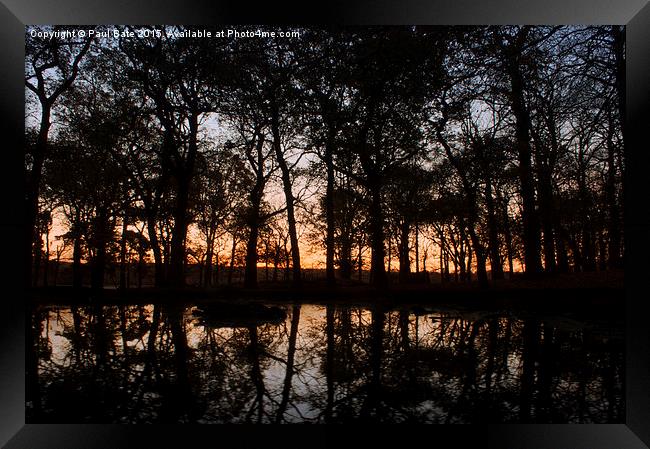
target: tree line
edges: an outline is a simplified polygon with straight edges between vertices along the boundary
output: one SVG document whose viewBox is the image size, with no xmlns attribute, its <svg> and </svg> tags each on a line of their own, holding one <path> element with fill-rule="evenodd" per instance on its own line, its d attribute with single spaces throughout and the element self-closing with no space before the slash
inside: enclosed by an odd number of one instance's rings
<svg viewBox="0 0 650 449">
<path fill-rule="evenodd" d="M 28 285 L 47 284 L 52 217 L 62 213 L 66 229 L 54 251 L 58 262 L 64 247 L 72 250 L 73 284 L 80 287 L 83 261 L 90 266 L 92 287 L 103 288 L 108 265 L 118 266 L 122 288 L 134 255 L 140 268 L 153 260 L 155 286 L 185 286 L 188 263 L 201 265 L 201 284 L 211 286 L 223 260 L 244 266 L 244 286 L 256 288 L 260 262 L 283 268 L 296 288 L 304 279 L 301 248 L 323 248 L 327 284 L 332 285 L 361 273 L 369 256 L 369 281 L 376 286 L 387 286 L 392 266 L 398 267 L 400 282 L 411 282 L 437 264 L 442 278 L 486 283 L 522 268 L 528 274 L 607 270 L 621 267 L 624 252 L 622 231 L 625 112 L 625 27 L 503 26 L 497 27 L 364 27 L 335 29 L 297 28 L 300 38 L 272 39 L 252 38 L 212 39 L 184 37 L 192 27 L 150 27 L 146 37 L 54 37 L 46 40 L 26 32 L 26 194 L 25 275 Z"/>
</svg>

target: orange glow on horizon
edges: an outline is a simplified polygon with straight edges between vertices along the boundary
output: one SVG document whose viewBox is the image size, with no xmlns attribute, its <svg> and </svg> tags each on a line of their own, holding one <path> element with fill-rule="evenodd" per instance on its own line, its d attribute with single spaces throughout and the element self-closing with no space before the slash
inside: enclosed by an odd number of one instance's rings
<svg viewBox="0 0 650 449">
<path fill-rule="evenodd" d="M 422 236 L 419 247 L 419 268 L 421 273 L 425 270 L 430 273 L 440 273 L 439 256 L 439 247 Z M 308 243 L 300 241 L 301 269 L 325 269 L 326 262 L 325 249 Z M 69 231 L 62 213 L 55 213 L 53 217 L 53 223 L 49 233 L 50 257 L 55 257 L 55 247 L 62 243 L 57 237 Z M 195 227 L 188 232 L 188 247 L 202 243 L 196 237 L 197 233 Z M 399 272 L 399 260 L 394 251 L 390 259 L 390 273 Z M 370 267 L 370 251 L 366 250 L 362 256 L 364 271 L 368 271 Z M 68 245 L 60 260 L 64 262 L 72 262 L 72 248 Z M 513 259 L 513 272 L 520 273 L 524 271 L 523 263 L 517 259 Z M 221 250 L 217 255 L 222 263 L 230 258 L 230 250 Z M 413 256 L 415 252 L 414 247 L 411 252 L 411 272 L 415 272 L 416 263 Z M 224 247 L 229 248 L 230 242 L 230 236 L 223 238 Z M 267 267 L 267 263 L 259 260 L 256 266 L 261 269 Z M 476 261 L 475 258 L 472 262 L 472 272 L 476 273 Z M 428 252 L 426 268 L 424 264 L 424 256 L 425 248 Z M 507 260 L 503 260 L 504 272 L 508 272 Z M 137 231 L 139 227 L 129 224 L 129 230 Z M 389 272 L 388 254 L 385 261 L 385 269 Z M 149 250 L 148 256 L 150 263 L 153 258 L 151 250 Z M 193 265 L 197 262 L 189 257 L 189 264 Z M 450 260 L 450 273 L 453 273 L 453 264 Z M 285 264 L 283 260 L 278 267 L 284 268 Z M 490 270 L 490 264 L 488 259 L 487 264 L 488 273 Z M 269 263 L 268 268 L 273 267 L 273 263 Z M 45 246 L 45 233 L 42 237 Z M 353 254 L 353 258 L 356 262 L 357 257 Z M 146 237 L 147 232 L 145 227 L 144 232 Z M 241 264 L 236 263 L 238 268 Z M 240 247 L 244 242 L 240 242 Z"/>
</svg>

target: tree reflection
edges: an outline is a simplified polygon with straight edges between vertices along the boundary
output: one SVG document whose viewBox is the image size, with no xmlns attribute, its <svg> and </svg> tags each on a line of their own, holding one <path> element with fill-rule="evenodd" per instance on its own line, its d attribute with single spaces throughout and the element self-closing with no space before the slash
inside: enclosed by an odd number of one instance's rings
<svg viewBox="0 0 650 449">
<path fill-rule="evenodd" d="M 296 342 L 300 318 L 300 305 L 294 305 L 292 309 L 291 327 L 288 342 L 288 348 L 286 366 L 286 371 L 282 393 L 281 401 L 277 410 L 275 422 L 280 423 L 286 410 L 289 399 L 294 371 L 295 356 L 296 350 Z"/>
<path fill-rule="evenodd" d="M 375 421 L 379 422 L 474 423 L 482 422 L 621 423 L 624 409 L 622 392 L 623 342 L 620 324 L 509 316 L 502 314 L 452 311 L 390 310 L 377 306 L 366 308 L 330 304 L 326 306 L 292 305 L 285 321 L 278 324 L 249 320 L 241 327 L 213 327 L 192 317 L 191 308 L 177 306 L 137 305 L 42 308 L 32 311 L 27 354 L 28 393 L 27 416 L 28 422 L 247 422 L 254 423 Z"/>
</svg>

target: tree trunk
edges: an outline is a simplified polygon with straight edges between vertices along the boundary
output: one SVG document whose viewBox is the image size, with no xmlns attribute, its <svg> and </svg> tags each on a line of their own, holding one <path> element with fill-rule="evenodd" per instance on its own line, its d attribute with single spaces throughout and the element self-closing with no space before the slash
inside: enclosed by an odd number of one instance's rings
<svg viewBox="0 0 650 449">
<path fill-rule="evenodd" d="M 607 266 L 607 252 L 603 230 L 598 233 L 598 258 L 599 270 L 602 271 L 606 270 Z"/>
<path fill-rule="evenodd" d="M 560 273 L 568 273 L 569 269 L 568 258 L 565 239 L 564 236 L 565 232 L 561 228 L 559 222 L 559 216 L 555 220 L 556 237 L 557 259 L 557 271 Z"/>
<path fill-rule="evenodd" d="M 259 232 L 258 213 L 259 215 L 259 205 L 253 213 L 257 217 L 249 223 L 249 234 L 247 244 L 244 283 L 246 288 L 257 288 L 257 262 L 258 258 L 257 251 L 257 244 Z"/>
<path fill-rule="evenodd" d="M 352 275 L 353 267 L 353 260 L 352 251 L 353 253 L 352 242 L 350 236 L 346 235 L 341 237 L 340 251 L 339 256 L 339 266 L 341 278 L 346 280 L 350 280 Z"/>
<path fill-rule="evenodd" d="M 220 255 L 218 249 L 217 252 L 215 256 L 215 264 L 214 281 L 215 285 L 219 285 L 220 273 L 221 272 L 220 268 L 220 264 L 219 259 L 220 261 Z"/>
<path fill-rule="evenodd" d="M 326 281 L 328 286 L 335 286 L 334 257 L 335 250 L 334 245 L 335 240 L 334 205 L 334 165 L 333 161 L 334 145 L 334 137 L 330 126 L 328 138 L 325 148 L 325 159 L 327 174 L 327 182 L 325 202 L 326 210 Z"/>
<path fill-rule="evenodd" d="M 43 265 L 44 272 L 43 275 L 43 284 L 46 288 L 48 285 L 48 280 L 50 256 L 49 230 L 49 226 L 46 226 L 45 231 L 45 257 Z"/>
<path fill-rule="evenodd" d="M 415 269 L 416 273 L 420 273 L 419 262 L 419 230 L 417 222 L 415 225 L 415 264 L 416 268 Z"/>
<path fill-rule="evenodd" d="M 387 270 L 389 278 L 390 278 L 390 274 L 392 269 L 392 242 L 391 235 L 392 231 L 390 230 L 389 230 L 387 238 Z"/>
<path fill-rule="evenodd" d="M 522 202 L 523 236 L 525 272 L 529 274 L 541 273 L 542 267 L 540 257 L 540 229 L 535 206 L 534 178 L 531 163 L 530 130 L 530 115 L 525 103 L 524 92 L 524 81 L 520 69 L 519 48 L 515 49 L 508 49 L 507 62 L 507 69 L 510 77 L 511 93 L 511 105 L 513 114 L 515 118 L 516 143 L 519 165 L 519 177 Z M 522 31 L 519 37 L 520 42 L 525 39 L 526 31 Z"/>
<path fill-rule="evenodd" d="M 256 175 L 256 182 L 249 196 L 250 206 L 247 223 L 249 230 L 249 234 L 247 244 L 244 278 L 244 284 L 246 288 L 257 288 L 257 262 L 258 258 L 257 251 L 257 243 L 261 224 L 260 215 L 260 207 L 262 200 L 265 181 L 263 170 L 263 163 L 262 152 L 264 141 L 263 135 L 258 130 L 256 145 L 257 162 Z"/>
<path fill-rule="evenodd" d="M 120 289 L 125 290 L 127 287 L 127 275 L 126 271 L 127 261 L 126 262 L 127 254 L 127 239 L 126 241 L 127 226 L 128 224 L 126 211 L 123 216 L 122 225 L 122 231 L 120 249 Z"/>
<path fill-rule="evenodd" d="M 541 225 L 543 233 L 544 263 L 545 271 L 551 273 L 556 271 L 555 246 L 555 233 L 553 227 L 553 219 L 554 215 L 552 186 L 551 183 L 551 175 L 548 168 L 544 166 L 540 168 L 539 181 L 538 185 L 541 221 Z"/>
<path fill-rule="evenodd" d="M 60 256 L 58 253 L 57 256 L 55 260 L 53 276 L 53 285 L 56 286 L 57 286 L 58 275 L 60 267 Z"/>
<path fill-rule="evenodd" d="M 469 242 L 468 240 L 466 245 L 467 249 L 467 261 L 465 274 L 465 278 L 468 284 L 472 282 L 472 271 L 473 253 L 474 255 L 473 246 L 469 243 L 471 243 L 471 236 Z"/>
<path fill-rule="evenodd" d="M 399 257 L 399 262 L 400 266 L 399 273 L 399 283 L 407 283 L 409 279 L 410 272 L 409 243 L 410 225 L 405 219 L 400 227 Z"/>
<path fill-rule="evenodd" d="M 487 288 L 488 284 L 488 279 L 486 267 L 486 254 L 485 250 L 483 246 L 480 242 L 478 237 L 474 229 L 470 227 L 469 232 L 470 236 L 476 257 L 477 261 L 477 277 L 479 284 L 480 288 Z M 471 268 L 469 271 L 471 278 Z"/>
<path fill-rule="evenodd" d="M 362 246 L 361 241 L 358 246 L 358 279 L 361 283 L 362 279 L 363 259 L 362 256 Z"/>
<path fill-rule="evenodd" d="M 185 259 L 185 242 L 187 233 L 188 221 L 188 217 L 189 181 L 183 169 L 177 175 L 178 186 L 176 203 L 174 213 L 174 226 L 172 231 L 170 261 L 168 277 L 168 285 L 178 288 L 184 287 L 185 283 L 184 269 Z"/>
<path fill-rule="evenodd" d="M 39 131 L 33 153 L 32 168 L 27 177 L 26 207 L 25 248 L 25 285 L 29 287 L 32 283 L 32 267 L 38 215 L 39 210 L 38 203 L 43 166 L 47 150 L 48 136 L 50 127 L 51 103 L 40 98 L 42 112 Z"/>
<path fill-rule="evenodd" d="M 279 112 L 276 104 L 274 102 L 272 110 L 271 125 L 273 137 L 273 144 L 278 164 L 281 170 L 283 187 L 286 203 L 288 229 L 291 245 L 292 271 L 294 287 L 300 287 L 301 283 L 301 271 L 300 254 L 297 234 L 295 214 L 294 206 L 295 200 L 292 192 L 291 177 L 290 171 L 283 154 L 281 146 L 281 141 L 279 125 Z"/>
<path fill-rule="evenodd" d="M 189 139 L 186 158 L 184 163 L 179 162 L 180 166 L 176 167 L 177 191 L 176 205 L 174 211 L 174 226 L 172 234 L 169 281 L 171 285 L 178 288 L 185 287 L 185 278 L 184 273 L 186 253 L 186 242 L 187 230 L 189 223 L 189 192 L 194 170 L 194 164 L 197 152 L 198 114 L 193 112 L 188 118 L 189 126 Z"/>
<path fill-rule="evenodd" d="M 445 280 L 443 275 L 444 267 L 443 252 L 444 254 L 444 235 L 442 230 L 441 228 L 439 235 L 440 240 L 439 251 L 439 270 L 441 283 L 444 283 Z"/>
<path fill-rule="evenodd" d="M 498 235 L 497 220 L 495 214 L 495 209 L 494 200 L 492 194 L 492 188 L 491 181 L 488 176 L 486 179 L 485 192 L 489 245 L 489 249 L 491 272 L 492 280 L 503 279 L 504 275 L 500 253 L 500 243 Z"/>
<path fill-rule="evenodd" d="M 203 281 L 203 285 L 206 287 L 210 287 L 212 285 L 213 277 L 213 266 L 215 233 L 211 228 L 208 232 L 208 236 L 206 240 L 206 248 L 205 269 L 205 273 Z"/>
<path fill-rule="evenodd" d="M 38 284 L 40 269 L 42 254 L 42 245 L 41 224 L 37 217 L 36 230 L 34 235 L 33 250 L 33 256 L 34 254 L 33 263 L 33 273 L 32 277 L 33 281 L 33 285 L 35 288 Z"/>
<path fill-rule="evenodd" d="M 82 287 L 82 271 L 81 260 L 82 254 L 81 237 L 81 233 L 79 219 L 79 213 L 77 213 L 77 217 L 73 229 L 74 229 L 73 258 L 73 288 L 77 289 Z"/>
<path fill-rule="evenodd" d="M 595 244 L 592 232 L 589 225 L 585 225 L 585 229 L 583 229 L 582 234 L 582 266 L 584 271 L 592 272 L 596 270 L 595 252 Z"/>
<path fill-rule="evenodd" d="M 387 286 L 387 280 L 384 262 L 385 257 L 384 238 L 384 222 L 381 193 L 381 189 L 377 179 L 373 179 L 370 184 L 371 202 L 369 210 L 370 220 L 371 258 L 371 282 L 376 287 L 381 288 Z"/>
<path fill-rule="evenodd" d="M 147 215 L 147 232 L 154 259 L 154 287 L 160 287 L 164 285 L 166 276 L 163 261 L 162 252 L 160 246 L 156 229 L 156 214 L 150 211 Z"/>
<path fill-rule="evenodd" d="M 91 288 L 96 291 L 104 289 L 104 279 L 106 264 L 106 252 L 108 240 L 109 228 L 108 219 L 106 211 L 101 210 L 95 218 L 93 229 L 93 246 L 95 249 L 95 253 L 91 265 Z"/>
<path fill-rule="evenodd" d="M 459 232 L 459 236 L 458 241 L 456 247 L 456 255 L 455 259 L 458 268 L 460 272 L 456 277 L 456 281 L 463 280 L 465 282 L 466 278 L 467 256 L 465 247 L 465 243 L 467 239 L 464 220 L 459 220 L 458 228 Z"/>
<path fill-rule="evenodd" d="M 593 216 L 592 204 L 587 184 L 586 175 L 586 171 L 582 171 L 582 175 L 579 176 L 578 183 L 579 194 L 583 210 L 583 217 L 586 219 L 582 225 L 581 234 L 581 246 L 580 250 L 582 271 L 595 271 L 596 267 L 595 256 L 595 243 L 593 237 L 593 220 L 589 218 Z"/>
<path fill-rule="evenodd" d="M 233 233 L 233 237 L 231 251 L 230 263 L 227 281 L 228 285 L 232 285 L 232 280 L 234 268 L 236 249 L 237 241 L 235 236 Z M 248 264 L 248 260 L 247 258 L 247 262 Z"/>
<path fill-rule="evenodd" d="M 503 212 L 502 216 L 504 236 L 505 240 L 508 265 L 509 277 L 511 278 L 513 274 L 514 270 L 513 262 L 514 254 L 511 229 L 510 222 L 510 218 L 508 212 L 508 203 L 506 199 L 502 196 L 501 192 L 497 188 L 497 199 Z"/>
<path fill-rule="evenodd" d="M 552 173 L 560 146 L 558 142 L 556 125 L 553 108 L 549 105 L 541 115 L 551 139 L 549 143 L 543 142 L 536 130 L 531 130 L 535 143 L 534 159 L 536 167 L 538 200 L 539 204 L 539 218 L 543 237 L 542 242 L 544 258 L 544 269 L 548 274 L 557 271 L 556 256 L 555 252 L 556 232 L 554 219 L 555 215 L 552 178 Z"/>
</svg>

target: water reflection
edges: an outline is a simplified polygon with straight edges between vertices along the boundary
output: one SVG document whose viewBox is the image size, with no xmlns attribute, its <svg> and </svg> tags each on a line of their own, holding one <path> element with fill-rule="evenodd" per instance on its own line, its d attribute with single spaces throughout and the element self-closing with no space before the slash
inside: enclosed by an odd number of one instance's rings
<svg viewBox="0 0 650 449">
<path fill-rule="evenodd" d="M 153 305 L 39 308 L 33 315 L 28 358 L 28 422 L 128 422 L 270 423 L 302 422 L 331 423 L 355 421 L 433 423 L 535 422 L 572 423 L 607 423 L 623 421 L 622 383 L 623 351 L 622 327 L 609 324 L 576 322 L 565 318 L 544 319 L 416 308 L 397 310 L 329 305 L 284 305 L 267 314 L 249 311 L 242 317 L 222 309 L 210 313 L 196 308 Z"/>
</svg>

